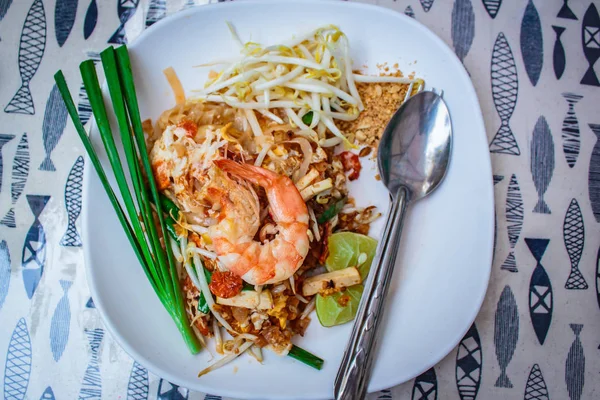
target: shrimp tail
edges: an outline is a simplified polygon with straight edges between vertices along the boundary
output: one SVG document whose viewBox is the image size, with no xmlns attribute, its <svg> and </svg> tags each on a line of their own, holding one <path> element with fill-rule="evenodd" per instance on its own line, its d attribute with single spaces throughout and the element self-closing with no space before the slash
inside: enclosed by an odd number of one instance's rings
<svg viewBox="0 0 600 400">
<path fill-rule="evenodd" d="M 269 187 L 272 185 L 273 181 L 277 179 L 278 175 L 271 171 L 248 164 L 241 164 L 231 160 L 225 159 L 213 161 L 216 166 L 223 171 L 248 181 L 254 184 L 264 187 Z"/>
</svg>

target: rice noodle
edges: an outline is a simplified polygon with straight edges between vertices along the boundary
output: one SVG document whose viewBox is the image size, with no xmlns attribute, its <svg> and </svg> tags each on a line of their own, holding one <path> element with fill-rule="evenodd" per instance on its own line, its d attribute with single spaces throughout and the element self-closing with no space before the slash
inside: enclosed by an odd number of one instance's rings
<svg viewBox="0 0 600 400">
<path fill-rule="evenodd" d="M 181 83 L 175 71 L 172 67 L 169 67 L 165 69 L 164 68 L 163 72 L 173 92 L 175 99 L 176 104 L 184 104 L 186 100 L 185 92 Z"/>
<path fill-rule="evenodd" d="M 286 141 L 288 143 L 295 143 L 299 145 L 303 154 L 302 162 L 300 167 L 294 175 L 293 180 L 294 182 L 298 182 L 299 179 L 303 178 L 306 174 L 308 170 L 312 160 L 313 156 L 313 152 L 312 147 L 306 138 L 296 137 L 296 138 Z"/>
</svg>

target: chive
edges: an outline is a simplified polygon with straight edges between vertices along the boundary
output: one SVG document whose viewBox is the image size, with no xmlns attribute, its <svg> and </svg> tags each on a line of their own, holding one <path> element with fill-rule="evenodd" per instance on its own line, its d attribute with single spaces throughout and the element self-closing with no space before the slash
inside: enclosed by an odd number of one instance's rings
<svg viewBox="0 0 600 400">
<path fill-rule="evenodd" d="M 162 207 L 164 207 L 166 213 L 170 216 L 175 220 L 179 219 L 179 215 L 180 211 L 176 204 L 170 199 L 168 197 L 161 193 L 159 196 Z"/>
<path fill-rule="evenodd" d="M 143 178 L 140 171 L 136 149 L 131 137 L 129 124 L 117 69 L 114 49 L 110 47 L 101 52 L 101 58 L 115 115 L 117 120 L 124 151 L 134 189 L 139 210 L 143 220 L 145 231 L 149 233 L 151 246 L 154 249 L 153 254 L 159 265 L 160 271 L 156 270 L 156 263 L 150 264 L 155 280 L 164 286 L 168 279 L 168 274 L 164 256 L 160 242 L 152 216 L 152 211 L 148 203 L 147 194 L 144 187 Z"/>
<path fill-rule="evenodd" d="M 128 214 L 131 225 L 138 240 L 143 237 L 143 231 L 129 188 L 114 140 L 99 84 L 94 62 L 91 59 L 80 63 L 80 70 L 85 88 L 87 92 L 100 135 L 103 143 L 120 192 Z M 146 265 L 153 264 L 153 259 L 146 242 L 140 242 Z"/>
<path fill-rule="evenodd" d="M 288 353 L 288 356 L 293 358 L 305 364 L 318 370 L 321 370 L 324 363 L 324 360 L 309 352 L 293 344 L 292 347 Z"/>
<path fill-rule="evenodd" d="M 302 118 L 302 120 L 304 124 L 309 125 L 312 123 L 313 116 L 313 112 L 312 111 L 308 111 Z"/>
<path fill-rule="evenodd" d="M 140 263 L 143 267 L 144 271 L 154 290 L 165 308 L 168 308 L 168 302 L 164 294 L 157 285 L 146 265 L 144 255 L 141 247 L 114 192 L 111 187 L 105 172 L 81 121 L 64 77 L 63 73 L 60 69 L 54 76 L 57 87 L 60 93 L 77 132 L 82 142 L 90 160 L 105 190 L 127 237 Z"/>
<path fill-rule="evenodd" d="M 141 159 L 150 189 L 151 194 L 156 206 L 160 228 L 165 238 L 166 226 L 165 219 L 159 199 L 159 195 L 151 166 L 149 160 L 135 88 L 129 55 L 126 46 L 120 46 L 116 51 L 116 57 L 121 85 L 124 95 L 135 140 L 139 150 L 139 155 Z M 173 307 L 173 318 L 177 325 L 188 347 L 192 353 L 197 353 L 201 348 L 199 341 L 190 325 L 181 288 L 174 257 L 170 246 L 166 245 L 165 249 L 171 280 L 170 279 Z"/>
<path fill-rule="evenodd" d="M 346 198 L 342 198 L 333 204 L 328 208 L 318 217 L 317 221 L 320 225 L 328 221 L 337 215 L 341 211 L 345 204 L 347 199 Z"/>
</svg>

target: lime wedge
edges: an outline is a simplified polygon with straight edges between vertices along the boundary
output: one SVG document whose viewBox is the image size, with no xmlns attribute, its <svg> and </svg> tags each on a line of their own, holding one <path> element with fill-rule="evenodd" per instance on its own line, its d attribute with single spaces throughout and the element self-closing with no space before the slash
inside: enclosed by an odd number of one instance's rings
<svg viewBox="0 0 600 400">
<path fill-rule="evenodd" d="M 329 272 L 342 269 L 349 267 L 356 267 L 359 271 L 362 279 L 365 280 L 376 252 L 377 245 L 377 241 L 370 237 L 360 234 L 349 232 L 340 232 L 331 235 L 328 240 L 328 256 L 324 264 Z"/>
<path fill-rule="evenodd" d="M 328 256 L 325 265 L 329 272 L 355 266 L 359 271 L 361 278 L 365 280 L 376 252 L 377 244 L 376 240 L 367 236 L 350 232 L 339 232 L 330 236 L 328 240 Z M 328 327 L 342 324 L 353 320 L 356 314 L 364 287 L 360 284 L 349 287 L 344 291 L 325 296 L 318 294 L 316 300 L 316 311 L 318 319 L 323 326 Z"/>
<path fill-rule="evenodd" d="M 342 292 L 338 292 L 331 295 L 325 296 L 318 294 L 316 300 L 316 311 L 318 319 L 323 326 L 328 327 L 342 324 L 353 320 L 356 315 L 363 289 L 363 285 L 359 284 L 348 288 Z"/>
</svg>

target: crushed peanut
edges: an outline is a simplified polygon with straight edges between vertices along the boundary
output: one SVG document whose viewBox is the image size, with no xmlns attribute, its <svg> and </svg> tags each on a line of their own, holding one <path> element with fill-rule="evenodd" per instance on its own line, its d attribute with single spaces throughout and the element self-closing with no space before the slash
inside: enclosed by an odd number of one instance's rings
<svg viewBox="0 0 600 400">
<path fill-rule="evenodd" d="M 349 138 L 353 137 L 358 145 L 365 145 L 374 147 L 376 149 L 386 126 L 394 113 L 400 106 L 406 95 L 409 85 L 396 83 L 358 83 L 357 88 L 365 107 L 356 120 L 352 121 L 341 121 L 339 124 L 341 131 L 345 133 Z M 415 84 L 413 88 L 413 95 L 419 86 Z M 391 75 L 397 76 L 401 76 L 401 72 L 397 72 Z M 376 157 L 376 151 L 373 151 L 371 156 Z M 377 67 L 385 67 L 385 65 Z"/>
</svg>

